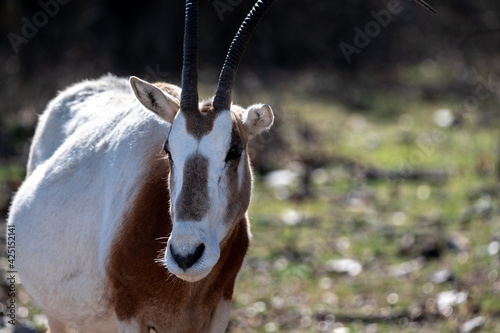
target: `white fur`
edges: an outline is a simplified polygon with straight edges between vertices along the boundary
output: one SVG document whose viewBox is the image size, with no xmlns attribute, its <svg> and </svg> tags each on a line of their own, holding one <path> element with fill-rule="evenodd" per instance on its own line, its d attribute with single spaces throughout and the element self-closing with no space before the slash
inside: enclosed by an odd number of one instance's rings
<svg viewBox="0 0 500 333">
<path fill-rule="evenodd" d="M 124 213 L 141 181 L 151 156 L 160 151 L 169 130 L 170 125 L 142 107 L 131 93 L 127 80 L 108 76 L 96 81 L 82 82 L 64 91 L 51 103 L 40 119 L 29 159 L 29 175 L 14 198 L 9 217 L 9 225 L 16 225 L 16 262 L 19 276 L 35 303 L 49 316 L 66 323 L 95 332 L 109 321 L 114 321 L 112 310 L 108 308 L 111 291 L 106 287 L 105 266 L 110 244 L 119 227 Z"/>
<path fill-rule="evenodd" d="M 231 302 L 226 300 L 221 300 L 214 310 L 212 314 L 210 324 L 205 327 L 203 327 L 202 331 L 207 333 L 212 332 L 225 332 L 230 318 L 229 319 L 230 314 Z"/>
<path fill-rule="evenodd" d="M 271 127 L 274 121 L 274 115 L 270 106 L 263 104 L 256 104 L 249 107 L 244 115 L 243 122 L 243 126 L 251 138 L 263 130 Z"/>
<path fill-rule="evenodd" d="M 118 328 L 120 333 L 148 333 L 151 331 L 145 326 L 140 324 L 138 321 L 134 320 L 129 320 L 125 321 L 118 321 Z"/>
<path fill-rule="evenodd" d="M 161 90 L 145 81 L 133 76 L 132 76 L 129 81 L 133 91 L 138 100 L 147 108 L 157 114 L 166 121 L 171 124 L 176 114 L 176 112 L 179 108 L 179 101 L 175 98 L 165 93 Z M 154 97 L 154 101 L 150 100 Z"/>
<path fill-rule="evenodd" d="M 174 161 L 176 192 L 171 194 L 173 208 L 182 186 L 183 166 L 189 155 L 199 153 L 209 160 L 208 181 L 209 211 L 201 221 L 173 221 L 173 230 L 168 242 L 188 254 L 195 244 L 205 243 L 204 255 L 190 268 L 184 272 L 173 262 L 167 246 L 165 264 L 172 273 L 185 280 L 196 281 L 207 275 L 216 263 L 220 255 L 219 245 L 228 234 L 230 225 L 222 223 L 228 198 L 226 180 L 218 181 L 219 177 L 224 177 L 226 164 L 224 160 L 230 145 L 232 120 L 229 112 L 222 112 L 215 121 L 213 129 L 199 141 L 187 133 L 183 113 L 178 113 L 171 126 L 169 122 L 176 110 L 156 111 L 154 105 L 149 107 L 155 114 L 146 109 L 149 84 L 140 80 L 130 80 L 142 105 L 134 97 L 126 79 L 106 76 L 98 80 L 82 82 L 66 89 L 55 98 L 40 117 L 30 152 L 27 177 L 14 198 L 11 208 L 8 223 L 16 226 L 16 267 L 20 278 L 33 300 L 56 326 L 73 327 L 85 332 L 142 332 L 146 329 L 133 321 L 116 323 L 114 311 L 110 306 L 113 296 L 106 280 L 106 267 L 112 241 L 120 229 L 124 215 L 130 207 L 148 172 L 149 163 L 161 149 L 169 133 L 170 147 Z M 249 134 L 254 135 L 273 122 L 272 109 L 263 105 L 250 108 L 243 124 Z M 214 311 L 214 321 L 208 331 L 218 332 L 228 325 L 229 303 L 221 302 Z M 156 101 L 165 107 L 178 105 L 167 99 L 162 101 L 157 88 L 151 85 Z M 132 279 L 121 272 L 111 272 L 127 282 Z M 238 167 L 240 187 L 244 170 Z M 240 163 L 248 163 L 243 157 Z"/>
<path fill-rule="evenodd" d="M 199 140 L 186 132 L 186 120 L 183 113 L 179 113 L 175 119 L 169 137 L 169 143 L 172 156 L 175 179 L 170 180 L 176 183 L 175 190 L 171 194 L 172 207 L 175 208 L 180 195 L 181 184 L 183 183 L 183 172 L 185 163 L 188 157 L 194 154 L 198 154 L 209 160 L 208 175 L 209 211 L 201 221 L 194 222 L 190 221 L 175 221 L 176 215 L 174 211 L 173 227 L 172 234 L 168 241 L 165 257 L 165 263 L 170 272 L 180 278 L 192 282 L 197 281 L 208 275 L 220 257 L 220 249 L 219 245 L 229 231 L 227 224 L 223 223 L 224 211 L 227 205 L 228 197 L 225 175 L 225 157 L 230 146 L 232 122 L 231 113 L 223 112 L 215 120 L 212 131 L 204 136 Z M 170 250 L 171 244 L 178 251 L 185 255 L 193 252 L 197 245 L 202 243 L 205 245 L 205 250 L 201 258 L 191 267 L 185 271 L 179 267 L 172 257 Z M 223 179 L 218 182 L 219 176 Z"/>
</svg>

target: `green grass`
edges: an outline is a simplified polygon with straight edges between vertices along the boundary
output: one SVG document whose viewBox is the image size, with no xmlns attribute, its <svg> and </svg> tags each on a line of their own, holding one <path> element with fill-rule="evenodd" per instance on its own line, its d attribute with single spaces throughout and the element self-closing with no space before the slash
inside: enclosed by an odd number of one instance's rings
<svg viewBox="0 0 500 333">
<path fill-rule="evenodd" d="M 385 170 L 398 170 L 408 165 L 415 170 L 445 171 L 449 177 L 443 181 L 389 181 L 385 179 L 369 181 L 350 175 L 347 167 L 333 163 L 323 167 L 328 177 L 325 182 L 313 185 L 315 197 L 301 200 L 279 200 L 273 196 L 273 190 L 259 177 L 256 184 L 250 213 L 254 237 L 247 266 L 237 286 L 233 315 L 234 332 L 304 332 L 331 331 L 337 325 L 344 325 L 354 332 L 456 332 L 464 322 L 480 315 L 487 319 L 480 332 L 496 332 L 500 327 L 500 291 L 498 255 L 488 255 L 485 249 L 495 236 L 500 237 L 499 201 L 495 166 L 499 133 L 494 126 L 477 127 L 471 119 L 460 127 L 440 128 L 433 123 L 433 115 L 443 104 L 411 104 L 403 111 L 397 99 L 381 110 L 383 117 L 375 110 L 369 115 L 350 115 L 343 108 L 331 103 L 320 104 L 301 101 L 296 103 L 296 109 L 287 108 L 296 117 L 287 132 L 293 155 L 308 154 L 310 146 L 292 128 L 307 123 L 321 140 L 314 142 L 313 154 L 335 155 Z M 420 261 L 420 267 L 403 275 L 391 273 L 399 265 L 419 259 L 419 243 L 410 254 L 401 254 L 401 243 L 406 234 L 422 241 L 433 239 L 440 244 L 440 258 Z M 454 306 L 451 314 L 440 313 L 435 304 L 437 293 L 449 290 L 466 291 L 469 298 L 462 304 Z M 356 277 L 324 270 L 329 259 L 356 258 L 363 266 L 363 271 Z M 281 222 L 281 215 L 291 209 L 307 216 L 303 222 L 291 227 Z M 430 283 L 433 272 L 445 268 L 451 270 L 455 280 L 439 284 Z M 446 245 L 446 241 L 455 236 L 466 240 L 464 250 L 456 253 Z M 413 117 L 412 129 L 401 128 L 398 119 L 403 112 Z M 360 191 L 368 196 L 358 204 L 349 203 L 345 197 Z M 253 306 L 266 303 L 266 310 L 255 317 Z M 489 206 L 490 213 L 483 214 L 474 210 L 481 204 Z M 480 194 L 488 189 L 493 189 L 493 195 Z M 238 295 L 243 295 L 244 302 L 238 301 Z M 314 111 L 314 117 L 305 116 Z"/>
</svg>

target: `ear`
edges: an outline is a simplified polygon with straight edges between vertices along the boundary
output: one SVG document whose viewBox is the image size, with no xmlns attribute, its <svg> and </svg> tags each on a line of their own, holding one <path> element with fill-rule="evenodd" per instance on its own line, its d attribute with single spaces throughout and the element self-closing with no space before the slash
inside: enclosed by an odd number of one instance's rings
<svg viewBox="0 0 500 333">
<path fill-rule="evenodd" d="M 180 107 L 179 102 L 173 97 L 163 92 L 155 86 L 134 76 L 130 77 L 130 84 L 133 91 L 138 100 L 147 108 L 152 111 L 171 124 L 176 114 Z"/>
<path fill-rule="evenodd" d="M 274 120 L 274 116 L 271 107 L 267 105 L 261 104 L 256 104 L 249 107 L 243 117 L 243 126 L 244 128 L 251 138 L 261 132 L 262 130 L 267 129 L 272 125 Z"/>
</svg>

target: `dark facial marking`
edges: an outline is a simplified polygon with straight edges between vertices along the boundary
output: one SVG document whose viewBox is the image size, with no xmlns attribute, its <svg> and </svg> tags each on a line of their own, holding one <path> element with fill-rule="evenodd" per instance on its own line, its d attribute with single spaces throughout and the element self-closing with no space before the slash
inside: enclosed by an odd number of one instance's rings
<svg viewBox="0 0 500 333">
<path fill-rule="evenodd" d="M 208 184 L 208 170 L 209 162 L 207 158 L 199 155 L 193 155 L 188 157 L 185 163 L 183 173 L 183 182 L 179 199 L 178 200 L 175 205 L 175 212 L 177 215 L 178 220 L 191 221 L 200 221 L 208 211 L 209 207 Z"/>
<path fill-rule="evenodd" d="M 238 162 L 244 149 L 244 145 L 237 124 L 233 121 L 231 132 L 231 140 L 230 147 L 227 154 L 225 161 L 227 163 L 231 161 Z"/>
<path fill-rule="evenodd" d="M 119 231 L 114 237 L 106 270 L 113 295 L 109 302 L 114 305 L 117 318 L 121 320 L 128 320 L 140 317 L 142 322 L 149 326 L 158 327 L 158 332 L 163 327 L 169 327 L 172 332 L 200 332 L 204 322 L 211 322 L 213 310 L 221 299 L 228 300 L 232 298 L 235 280 L 242 264 L 250 242 L 248 233 L 247 222 L 245 218 L 235 222 L 235 226 L 230 236 L 221 249 L 221 257 L 208 276 L 195 284 L 186 282 L 173 277 L 164 266 L 158 263 L 164 256 L 165 244 L 158 239 L 167 236 L 172 232 L 172 223 L 168 212 L 169 192 L 165 182 L 169 169 L 167 161 L 152 157 L 151 173 L 146 176 L 147 181 L 142 184 L 132 205 L 130 212 L 125 215 Z M 165 281 L 175 279 L 175 288 Z M 156 302 L 151 302 L 153 294 Z M 192 320 L 194 312 L 197 320 Z"/>
<path fill-rule="evenodd" d="M 245 145 L 241 136 L 240 128 L 238 127 L 237 123 L 233 122 L 231 137 L 231 147 L 240 147 L 241 149 L 237 158 L 227 170 L 227 189 L 229 194 L 225 217 L 226 223 L 242 218 L 248 208 L 250 197 L 252 179 L 251 178 L 251 173 L 246 150 L 244 149 Z M 239 163 L 245 163 L 243 174 L 242 187 L 239 189 L 238 172 L 238 167 Z M 230 154 L 231 148 L 228 154 Z"/>
<path fill-rule="evenodd" d="M 199 140 L 203 136 L 210 132 L 213 128 L 215 118 L 219 115 L 214 112 L 210 112 L 202 113 L 200 109 L 200 113 L 192 113 L 194 114 L 184 112 L 184 116 L 186 117 L 186 129 L 188 133 L 198 138 Z"/>
</svg>

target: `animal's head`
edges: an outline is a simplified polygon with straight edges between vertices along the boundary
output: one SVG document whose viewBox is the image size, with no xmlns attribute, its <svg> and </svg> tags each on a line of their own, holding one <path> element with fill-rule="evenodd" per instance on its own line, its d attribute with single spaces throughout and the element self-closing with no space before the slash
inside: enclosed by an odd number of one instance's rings
<svg viewBox="0 0 500 333">
<path fill-rule="evenodd" d="M 171 201 L 170 205 L 173 228 L 167 244 L 165 255 L 165 264 L 169 271 L 181 279 L 193 282 L 201 279 L 208 275 L 219 259 L 221 248 L 234 229 L 237 223 L 246 213 L 250 199 L 252 179 L 247 147 L 249 140 L 260 132 L 270 127 L 274 119 L 273 112 L 268 105 L 256 104 L 246 109 L 231 105 L 231 92 L 237 69 L 237 65 L 252 31 L 260 19 L 275 0 L 257 3 L 244 21 L 229 50 L 219 81 L 218 87 L 213 101 L 199 103 L 197 89 L 197 11 L 198 5 L 196 1 L 186 1 L 186 19 L 182 89 L 179 102 L 174 93 L 169 95 L 168 89 L 163 89 L 134 77 L 130 80 L 133 91 L 141 103 L 172 125 L 164 148 L 170 164 L 169 186 Z"/>
</svg>

